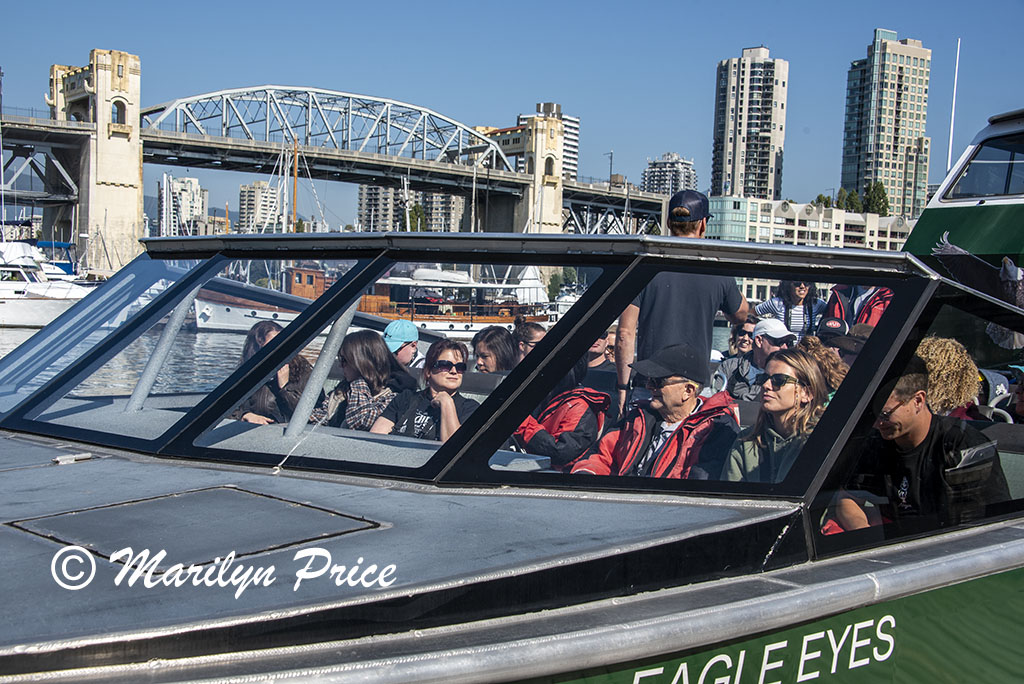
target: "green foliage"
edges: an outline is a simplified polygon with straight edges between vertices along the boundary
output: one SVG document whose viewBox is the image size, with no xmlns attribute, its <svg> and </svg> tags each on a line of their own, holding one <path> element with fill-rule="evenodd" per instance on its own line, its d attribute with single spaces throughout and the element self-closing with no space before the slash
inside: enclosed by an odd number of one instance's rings
<svg viewBox="0 0 1024 684">
<path fill-rule="evenodd" d="M 351 232 L 355 230 L 355 228 L 353 224 L 345 224 L 344 229 L 347 232 Z"/>
<path fill-rule="evenodd" d="M 424 208 L 419 204 L 415 204 L 409 209 L 408 216 L 409 224 L 406 221 L 406 217 L 403 211 L 401 219 L 403 229 L 409 230 L 410 223 L 413 231 L 420 232 L 426 230 L 426 218 Z"/>
<path fill-rule="evenodd" d="M 295 233 L 305 233 L 305 224 L 303 219 L 299 218 L 295 226 Z"/>
<path fill-rule="evenodd" d="M 888 216 L 890 207 L 886 191 L 881 181 L 876 181 L 867 188 L 864 200 L 864 207 L 867 212 L 875 213 L 882 217 Z"/>
<path fill-rule="evenodd" d="M 566 284 L 575 284 L 578 280 L 578 275 L 576 269 L 573 267 L 564 267 L 562 273 L 563 282 Z"/>
<path fill-rule="evenodd" d="M 851 191 L 846 199 L 846 210 L 857 213 L 862 213 L 864 210 L 861 200 L 856 191 Z"/>
<path fill-rule="evenodd" d="M 845 188 L 840 188 L 837 194 L 835 202 L 835 208 L 840 209 L 847 209 L 847 202 L 848 194 Z"/>
<path fill-rule="evenodd" d="M 549 299 L 552 301 L 556 299 L 560 292 L 561 287 L 563 283 L 563 274 L 556 272 L 552 276 L 548 284 L 547 289 Z"/>
<path fill-rule="evenodd" d="M 812 203 L 820 207 L 828 208 L 832 207 L 832 198 L 819 193 L 815 199 Z"/>
</svg>

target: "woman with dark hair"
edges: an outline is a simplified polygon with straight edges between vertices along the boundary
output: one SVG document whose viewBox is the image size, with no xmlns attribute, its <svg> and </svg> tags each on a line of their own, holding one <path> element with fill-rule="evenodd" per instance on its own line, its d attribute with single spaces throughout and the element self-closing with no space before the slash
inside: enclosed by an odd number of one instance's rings
<svg viewBox="0 0 1024 684">
<path fill-rule="evenodd" d="M 818 296 L 815 283 L 801 280 L 781 280 L 775 296 L 757 305 L 754 310 L 757 315 L 763 317 L 773 317 L 779 319 L 798 339 L 807 334 L 813 334 L 824 312 L 825 304 Z"/>
<path fill-rule="evenodd" d="M 511 333 L 503 327 L 497 326 L 490 326 L 481 330 L 473 337 L 471 345 L 475 356 L 475 370 L 480 373 L 490 373 L 509 371 L 516 365 L 517 359 L 516 343 Z"/>
<path fill-rule="evenodd" d="M 761 409 L 754 425 L 739 434 L 731 449 L 720 479 L 732 481 L 763 482 L 778 482 L 783 480 L 824 410 L 828 394 L 826 383 L 815 359 L 803 351 L 792 349 L 784 349 L 773 353 L 768 358 L 762 384 Z"/>
<path fill-rule="evenodd" d="M 370 431 L 379 434 L 400 434 L 418 438 L 445 441 L 458 429 L 463 421 L 479 406 L 478 402 L 461 396 L 458 392 L 467 369 L 466 360 L 469 352 L 463 343 L 448 339 L 441 339 L 431 345 L 427 352 L 423 371 L 426 388 L 420 391 L 406 390 L 395 396 L 373 424 Z"/>
<path fill-rule="evenodd" d="M 528 453 L 550 457 L 552 469 L 563 470 L 585 453 L 597 439 L 603 429 L 605 414 L 611 403 L 610 395 L 580 385 L 588 370 L 587 356 L 583 355 L 533 413 L 519 426 L 513 437 L 516 445 Z"/>
<path fill-rule="evenodd" d="M 527 321 L 521 316 L 516 316 L 513 336 L 516 342 L 518 353 L 517 363 L 522 361 L 533 349 L 546 334 L 545 328 L 538 323 Z"/>
<path fill-rule="evenodd" d="M 754 326 L 761 320 L 757 317 L 749 314 L 744 322 L 733 324 L 728 345 L 728 351 L 726 358 L 741 356 L 749 352 L 753 349 L 753 334 Z"/>
<path fill-rule="evenodd" d="M 415 381 L 394 357 L 379 334 L 371 330 L 361 330 L 346 335 L 339 350 L 338 360 L 344 375 L 344 381 L 328 398 L 325 405 L 328 424 L 332 426 L 364 431 L 368 431 L 395 395 L 407 389 L 416 389 Z"/>
<path fill-rule="evenodd" d="M 312 369 L 310 363 L 297 353 L 287 364 L 283 366 L 265 383 L 236 408 L 230 417 L 256 424 L 265 424 L 286 422 L 290 419 Z M 248 333 L 244 344 L 240 365 L 246 362 L 280 333 L 283 328 L 275 321 L 261 321 L 253 326 Z"/>
</svg>

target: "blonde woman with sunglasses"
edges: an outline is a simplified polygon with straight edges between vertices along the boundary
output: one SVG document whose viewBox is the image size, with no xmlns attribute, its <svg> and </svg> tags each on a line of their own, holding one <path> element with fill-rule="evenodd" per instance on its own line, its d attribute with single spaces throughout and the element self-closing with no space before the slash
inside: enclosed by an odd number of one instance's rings
<svg viewBox="0 0 1024 684">
<path fill-rule="evenodd" d="M 758 379 L 762 386 L 761 409 L 754 425 L 740 433 L 731 449 L 722 474 L 722 480 L 757 482 L 779 482 L 785 478 L 792 464 L 823 411 L 828 395 L 827 386 L 817 363 L 811 356 L 801 350 L 785 349 L 773 353 L 768 358 L 764 374 Z"/>
</svg>

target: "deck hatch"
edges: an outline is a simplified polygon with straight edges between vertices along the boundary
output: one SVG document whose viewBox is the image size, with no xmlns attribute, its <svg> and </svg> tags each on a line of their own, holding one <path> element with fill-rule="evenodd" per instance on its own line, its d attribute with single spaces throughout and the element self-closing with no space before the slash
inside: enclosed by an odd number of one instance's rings
<svg viewBox="0 0 1024 684">
<path fill-rule="evenodd" d="M 105 558 L 128 546 L 136 552 L 148 548 L 153 555 L 162 549 L 167 551 L 166 560 L 156 569 L 163 573 L 172 563 L 207 564 L 233 550 L 237 558 L 378 527 L 379 523 L 314 506 L 231 487 L 214 487 L 159 496 L 135 501 L 12 522 L 14 527 L 67 544 L 84 546 Z"/>
</svg>

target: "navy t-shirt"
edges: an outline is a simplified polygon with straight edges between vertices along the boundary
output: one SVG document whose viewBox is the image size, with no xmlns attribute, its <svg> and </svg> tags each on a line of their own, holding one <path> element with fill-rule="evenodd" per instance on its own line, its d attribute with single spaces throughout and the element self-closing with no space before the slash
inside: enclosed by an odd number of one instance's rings
<svg viewBox="0 0 1024 684">
<path fill-rule="evenodd" d="M 742 299 L 734 277 L 687 273 L 663 272 L 654 277 L 633 302 L 640 309 L 637 330 L 636 354 L 638 360 L 647 359 L 659 350 L 675 344 L 686 343 L 703 358 L 711 360 L 713 319 L 719 310 L 730 316 L 741 307 Z"/>
</svg>

